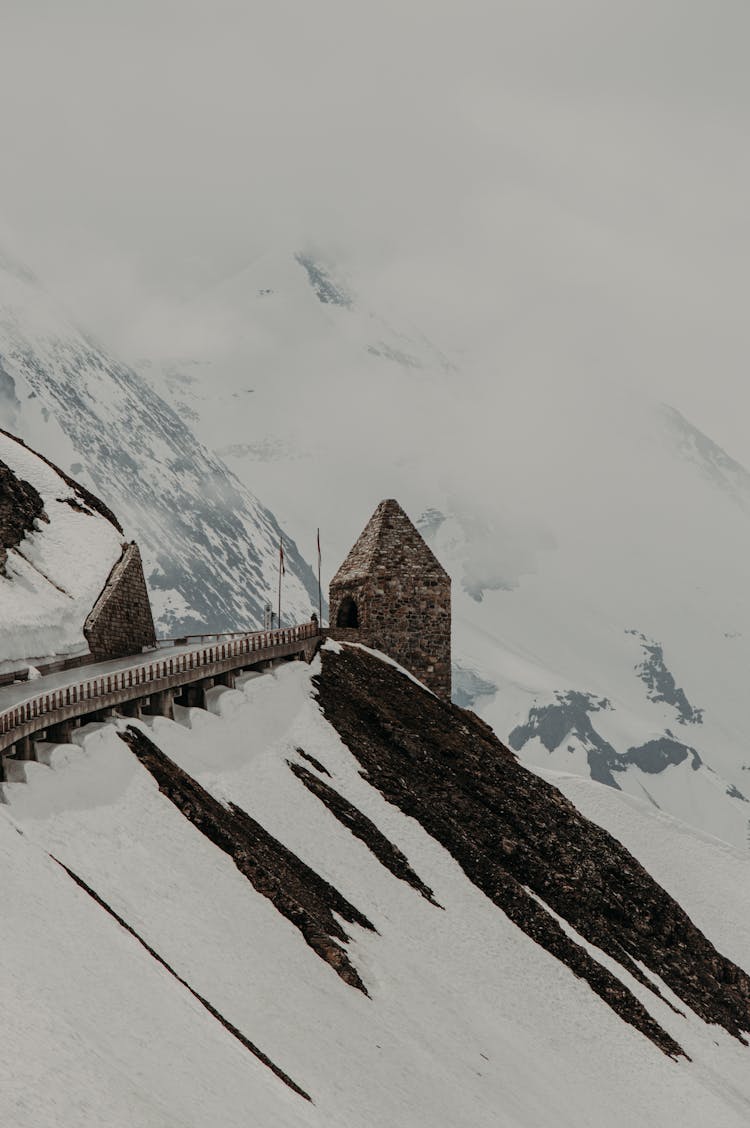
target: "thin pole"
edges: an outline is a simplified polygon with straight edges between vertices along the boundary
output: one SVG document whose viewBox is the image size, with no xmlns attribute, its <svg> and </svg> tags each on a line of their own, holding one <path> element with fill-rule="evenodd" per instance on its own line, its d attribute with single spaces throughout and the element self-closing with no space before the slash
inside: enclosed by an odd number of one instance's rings
<svg viewBox="0 0 750 1128">
<path fill-rule="evenodd" d="M 280 537 L 279 562 L 278 604 L 278 617 L 277 624 L 279 629 L 281 629 L 281 605 L 282 583 L 282 576 L 284 572 L 283 538 Z"/>
<path fill-rule="evenodd" d="M 318 584 L 319 606 L 319 626 L 322 630 L 322 596 L 321 573 L 321 556 L 320 531 L 318 527 L 317 534 L 318 571 Z"/>
</svg>

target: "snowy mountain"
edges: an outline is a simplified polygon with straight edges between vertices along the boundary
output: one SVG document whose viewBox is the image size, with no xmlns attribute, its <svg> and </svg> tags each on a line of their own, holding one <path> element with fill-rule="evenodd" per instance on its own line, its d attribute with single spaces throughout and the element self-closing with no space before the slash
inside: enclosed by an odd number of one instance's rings
<svg viewBox="0 0 750 1128">
<path fill-rule="evenodd" d="M 295 662 L 211 691 L 210 712 L 177 708 L 176 720 L 112 721 L 80 729 L 74 745 L 47 746 L 44 763 L 28 763 L 26 783 L 5 784 L 0 819 L 0 852 L 7 883 L 0 935 L 8 969 L 0 984 L 4 1035 L 24 1067 L 10 1070 L 0 1093 L 0 1120 L 17 1128 L 134 1128 L 272 1125 L 359 1128 L 506 1128 L 745 1125 L 750 1111 L 749 1028 L 750 860 L 657 811 L 652 805 L 568 775 L 544 772 L 595 819 L 589 824 L 555 787 L 522 768 L 481 722 L 434 699 L 393 667 L 358 649 L 329 646 L 311 667 Z"/>
<path fill-rule="evenodd" d="M 750 611 L 740 565 L 750 549 L 750 527 L 743 510 L 742 469 L 671 408 L 629 410 L 622 435 L 608 431 L 610 450 L 591 451 L 592 463 L 606 468 L 607 502 L 590 513 L 589 492 L 582 489 L 560 501 L 560 512 L 547 545 L 521 569 L 499 553 L 494 573 L 487 570 L 488 546 L 498 531 L 451 511 L 425 514 L 421 531 L 454 574 L 460 607 L 457 686 L 527 763 L 583 775 L 646 800 L 708 832 L 747 849 L 750 814 L 750 767 L 745 736 L 747 724 L 743 684 L 749 658 Z M 638 457 L 627 463 L 625 453 L 635 434 L 639 436 Z"/>
<path fill-rule="evenodd" d="M 369 279 L 347 277 L 319 256 L 291 251 L 268 255 L 191 302 L 172 328 L 175 341 L 192 342 L 191 351 L 147 363 L 143 376 L 176 402 L 206 444 L 219 450 L 240 479 L 257 487 L 275 508 L 288 514 L 308 544 L 322 527 L 325 572 L 331 577 L 379 498 L 391 494 L 400 499 L 454 579 L 454 691 L 461 704 L 472 704 L 529 764 L 576 772 L 637 796 L 745 848 L 750 816 L 750 776 L 744 682 L 750 659 L 750 600 L 745 574 L 750 551 L 750 473 L 677 409 L 650 399 L 647 380 L 609 381 L 605 370 L 559 381 L 554 356 L 519 370 L 504 354 L 503 335 L 522 331 L 499 311 L 496 337 L 466 347 L 454 360 L 425 338 Z"/>
<path fill-rule="evenodd" d="M 131 369 L 109 357 L 100 346 L 77 329 L 29 272 L 7 260 L 0 260 L 0 426 L 20 436 L 102 497 L 119 516 L 127 536 L 139 540 L 159 628 L 164 634 L 235 629 L 261 625 L 267 599 L 275 604 L 281 527 L 272 513 L 232 476 L 220 459 L 203 448 L 180 415 Z M 286 572 L 282 613 L 289 621 L 306 619 L 317 602 L 317 583 L 291 537 L 285 535 Z"/>
<path fill-rule="evenodd" d="M 282 498 L 292 527 L 314 542 L 316 525 L 325 526 L 329 539 L 325 549 L 344 555 L 349 546 L 342 538 L 342 515 L 360 502 L 365 481 L 369 505 L 350 514 L 355 524 L 388 491 L 383 478 L 393 483 L 390 494 L 402 496 L 405 476 L 419 471 L 418 459 L 410 458 L 415 413 L 421 409 L 420 428 L 432 420 L 442 428 L 458 372 L 445 354 L 397 312 L 368 304 L 350 279 L 337 273 L 319 256 L 292 249 L 282 254 L 268 254 L 187 304 L 170 325 L 142 326 L 139 337 L 147 347 L 153 330 L 156 355 L 132 359 L 143 378 L 178 408 L 207 445 L 218 452 L 242 482 L 252 481 L 273 508 Z M 164 347 L 175 338 L 174 355 Z M 335 570 L 335 560 L 329 555 L 329 571 Z"/>
</svg>

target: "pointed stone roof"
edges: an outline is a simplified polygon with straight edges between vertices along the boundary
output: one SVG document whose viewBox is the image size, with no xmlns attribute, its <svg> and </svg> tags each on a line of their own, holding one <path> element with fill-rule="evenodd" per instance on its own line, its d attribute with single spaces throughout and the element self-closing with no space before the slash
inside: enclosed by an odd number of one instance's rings
<svg viewBox="0 0 750 1128">
<path fill-rule="evenodd" d="M 423 567 L 431 570 L 436 569 L 447 578 L 447 573 L 428 546 L 415 526 L 395 499 L 385 499 L 379 504 L 363 531 L 331 582 L 332 585 L 357 581 L 374 574 L 378 568 L 394 568 L 394 544 L 404 547 L 423 561 Z"/>
</svg>

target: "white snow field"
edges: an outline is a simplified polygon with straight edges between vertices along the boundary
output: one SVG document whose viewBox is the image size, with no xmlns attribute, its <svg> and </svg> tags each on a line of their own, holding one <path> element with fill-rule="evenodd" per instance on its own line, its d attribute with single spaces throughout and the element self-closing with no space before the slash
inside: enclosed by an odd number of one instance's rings
<svg viewBox="0 0 750 1128">
<path fill-rule="evenodd" d="M 693 1059 L 672 1061 L 617 1015 L 563 965 L 527 937 L 473 886 L 446 851 L 370 786 L 311 696 L 316 664 L 284 664 L 271 673 L 247 677 L 237 690 L 212 690 L 211 711 L 178 710 L 176 721 L 138 722 L 160 748 L 220 800 L 235 802 L 335 887 L 374 923 L 377 933 L 350 926 L 348 951 L 371 996 L 349 987 L 305 943 L 301 935 L 171 803 L 117 734 L 124 720 L 86 727 L 75 744 L 48 749 L 51 765 L 30 763 L 27 783 L 3 785 L 7 804 L 0 808 L 0 863 L 5 880 L 0 939 L 4 960 L 0 1001 L 7 1061 L 0 1093 L 0 1123 L 19 1128 L 297 1128 L 666 1128 L 744 1128 L 750 1120 L 750 1049 L 693 1016 L 677 1014 L 628 978 L 624 980 Z M 567 776 L 560 783 L 583 809 L 611 828 L 681 902 L 720 949 L 750 971 L 750 861 L 743 855 L 614 790 Z M 294 776 L 287 765 L 299 745 L 329 770 L 332 785 L 398 845 L 443 908 L 435 907 L 383 867 Z M 312 1096 L 312 1104 L 297 1096 L 252 1055 L 52 860 L 52 855 L 78 875 L 181 977 Z"/>
<path fill-rule="evenodd" d="M 0 461 L 6 464 L 17 478 L 29 483 L 41 496 L 48 521 L 38 520 L 18 546 L 9 550 L 4 575 L 0 573 L 0 670 L 16 668 L 32 660 L 40 661 L 86 653 L 88 648 L 83 632 L 83 626 L 122 551 L 123 536 L 113 523 L 100 513 L 91 510 L 83 511 L 75 491 L 55 470 L 36 454 L 5 434 L 0 433 Z"/>
</svg>

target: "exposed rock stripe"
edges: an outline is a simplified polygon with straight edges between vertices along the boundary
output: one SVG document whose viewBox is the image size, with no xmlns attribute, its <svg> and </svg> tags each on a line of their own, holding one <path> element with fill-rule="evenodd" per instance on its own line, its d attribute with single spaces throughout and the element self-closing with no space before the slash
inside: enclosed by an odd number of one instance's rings
<svg viewBox="0 0 750 1128">
<path fill-rule="evenodd" d="M 340 654 L 324 650 L 316 689 L 323 712 L 363 767 L 367 778 L 386 798 L 415 819 L 454 856 L 469 878 L 523 930 L 580 976 L 622 1017 L 672 1056 L 683 1052 L 622 983 L 563 933 L 555 919 L 525 891 L 529 888 L 582 937 L 632 972 L 635 960 L 641 963 L 705 1021 L 718 1024 L 745 1043 L 750 1026 L 750 976 L 720 954 L 683 911 L 619 842 L 583 817 L 559 791 L 524 768 L 478 717 L 423 692 L 395 669 L 358 649 L 345 647 Z"/>
<path fill-rule="evenodd" d="M 17 548 L 27 533 L 33 533 L 37 519 L 47 520 L 44 510 L 44 503 L 41 496 L 32 484 L 18 477 L 9 466 L 0 460 L 0 575 L 4 574 L 8 550 Z"/>
<path fill-rule="evenodd" d="M 302 765 L 288 761 L 289 767 L 307 788 L 320 799 L 337 820 L 369 848 L 378 861 L 396 877 L 407 883 L 435 906 L 440 908 L 431 890 L 421 880 L 412 868 L 404 854 L 381 832 L 371 820 L 333 788 L 315 776 Z"/>
<path fill-rule="evenodd" d="M 235 805 L 224 806 L 169 758 L 143 733 L 131 725 L 120 736 L 156 781 L 160 790 L 197 829 L 231 858 L 240 872 L 300 931 L 308 945 L 348 984 L 368 995 L 364 984 L 341 944 L 350 939 L 335 916 L 374 932 L 371 922 L 333 887 L 265 830 L 257 821 Z"/>
<path fill-rule="evenodd" d="M 331 774 L 327 768 L 316 758 L 304 750 L 300 747 L 296 747 L 296 753 L 309 763 L 319 772 L 330 778 Z"/>
<path fill-rule="evenodd" d="M 251 1053 L 291 1089 L 306 1100 L 312 1102 L 312 1098 L 236 1027 L 230 1022 L 169 965 L 163 958 L 78 875 L 52 855 L 50 855 L 82 890 L 86 893 L 126 931 L 178 982 L 232 1035 Z"/>
</svg>

